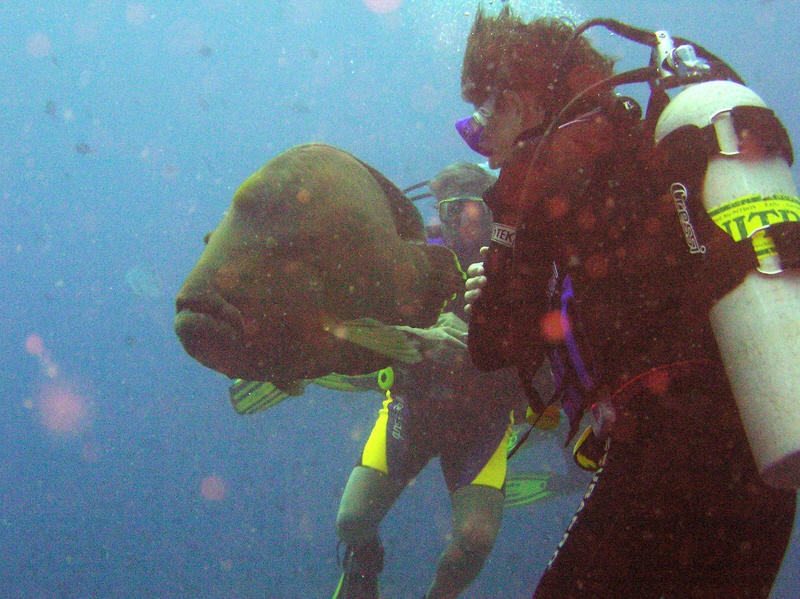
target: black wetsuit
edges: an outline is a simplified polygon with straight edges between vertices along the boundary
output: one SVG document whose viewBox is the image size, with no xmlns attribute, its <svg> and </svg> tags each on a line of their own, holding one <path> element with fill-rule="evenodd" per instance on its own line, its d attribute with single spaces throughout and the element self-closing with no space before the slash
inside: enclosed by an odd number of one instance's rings
<svg viewBox="0 0 800 599">
<path fill-rule="evenodd" d="M 451 493 L 473 483 L 501 445 L 503 452 L 484 474 L 484 484 L 501 489 L 504 482 L 506 465 L 504 440 L 511 424 L 511 410 L 524 404 L 524 393 L 513 370 L 489 373 L 478 370 L 469 361 L 468 355 L 464 354 L 462 359 L 447 363 L 425 360 L 417 365 L 394 365 L 395 377 L 390 400 L 385 402 L 376 427 L 385 427 L 385 443 L 379 443 L 373 433 L 362 457 L 362 465 L 373 465 L 383 459 L 379 454 L 384 451 L 389 476 L 403 485 L 417 475 L 432 457 L 439 456 L 448 489 Z M 463 320 L 465 316 L 462 307 L 452 302 L 449 308 Z"/>
<path fill-rule="evenodd" d="M 690 254 L 670 198 L 659 195 L 642 137 L 599 112 L 555 132 L 532 179 L 524 184 L 533 148 L 523 146 L 486 197 L 498 223 L 518 225 L 513 251 L 497 246 L 486 261 L 488 283 L 472 312 L 469 345 L 474 364 L 488 369 L 515 364 L 524 377 L 534 374 L 543 354 L 561 343 L 546 325 L 554 292 L 568 275 L 576 298 L 569 312 L 584 360 L 591 364 L 595 385 L 589 403 L 605 396 L 618 416 L 610 438 L 605 462 L 536 591 L 535 599 L 610 598 L 767 597 L 789 540 L 795 512 L 795 494 L 770 488 L 759 479 L 724 372 L 708 319 L 709 308 L 754 266 L 754 257 L 743 252 L 696 206 L 690 207 L 697 235 L 708 251 L 701 257 Z"/>
</svg>

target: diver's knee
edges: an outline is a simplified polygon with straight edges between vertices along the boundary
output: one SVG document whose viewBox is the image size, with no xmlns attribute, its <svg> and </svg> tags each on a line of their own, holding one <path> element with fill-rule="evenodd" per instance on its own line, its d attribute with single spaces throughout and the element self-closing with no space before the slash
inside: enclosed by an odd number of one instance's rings
<svg viewBox="0 0 800 599">
<path fill-rule="evenodd" d="M 453 539 L 441 555 L 437 569 L 437 575 L 433 588 L 439 589 L 448 588 L 464 588 L 475 579 L 483 567 L 492 549 L 496 535 L 491 527 L 479 525 L 465 525 L 458 530 L 454 529 Z M 452 595 L 431 594 L 431 596 L 456 596 Z"/>
<path fill-rule="evenodd" d="M 376 470 L 362 466 L 358 466 L 352 471 L 341 500 L 335 524 L 337 535 L 348 544 L 357 545 L 370 538 L 376 534 L 378 526 L 391 502 L 391 486 L 387 476 Z"/>
<path fill-rule="evenodd" d="M 337 536 L 346 543 L 353 546 L 361 544 L 364 540 L 373 537 L 377 529 L 376 520 L 374 516 L 367 511 L 367 506 L 359 505 L 350 505 L 346 506 L 341 506 L 336 518 L 335 525 Z"/>
<path fill-rule="evenodd" d="M 357 545 L 366 536 L 370 536 L 370 529 L 374 520 L 369 511 L 369 505 L 360 501 L 354 500 L 345 496 L 340 504 L 335 523 L 336 532 L 338 537 L 347 543 L 353 545 Z"/>
<path fill-rule="evenodd" d="M 488 487 L 472 485 L 456 492 L 453 497 L 454 514 L 453 535 L 454 543 L 458 545 L 463 551 L 479 555 L 488 555 L 495 542 L 501 524 L 503 495 L 499 490 Z"/>
<path fill-rule="evenodd" d="M 453 543 L 459 547 L 463 552 L 474 556 L 488 556 L 495 542 L 497 535 L 498 527 L 494 522 L 481 518 L 474 518 L 460 523 L 454 527 L 453 534 Z"/>
</svg>

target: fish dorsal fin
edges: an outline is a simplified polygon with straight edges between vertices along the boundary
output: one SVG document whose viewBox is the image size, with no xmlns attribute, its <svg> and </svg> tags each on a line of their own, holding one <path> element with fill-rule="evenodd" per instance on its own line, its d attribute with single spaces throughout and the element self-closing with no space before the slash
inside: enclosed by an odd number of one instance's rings
<svg viewBox="0 0 800 599">
<path fill-rule="evenodd" d="M 378 170 L 354 156 L 360 164 L 366 168 L 383 190 L 386 195 L 399 237 L 404 240 L 411 241 L 425 241 L 426 237 L 424 221 L 420 213 L 414 204 L 400 189 Z"/>
</svg>

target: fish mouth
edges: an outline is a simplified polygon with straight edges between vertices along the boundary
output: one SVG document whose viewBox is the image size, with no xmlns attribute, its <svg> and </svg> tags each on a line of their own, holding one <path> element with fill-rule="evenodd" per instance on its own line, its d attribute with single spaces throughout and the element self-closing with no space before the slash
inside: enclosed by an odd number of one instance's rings
<svg viewBox="0 0 800 599">
<path fill-rule="evenodd" d="M 210 294 L 199 296 L 179 296 L 176 301 L 175 331 L 190 355 L 195 356 L 222 351 L 243 339 L 245 329 L 244 320 L 240 311 L 217 294 Z"/>
<path fill-rule="evenodd" d="M 207 294 L 197 294 L 179 295 L 176 301 L 176 315 L 174 321 L 175 332 L 187 353 L 206 367 L 232 378 L 239 378 L 257 381 L 264 380 L 272 380 L 275 367 L 275 356 L 260 345 L 246 325 L 242 312 L 216 292 L 212 291 Z"/>
</svg>

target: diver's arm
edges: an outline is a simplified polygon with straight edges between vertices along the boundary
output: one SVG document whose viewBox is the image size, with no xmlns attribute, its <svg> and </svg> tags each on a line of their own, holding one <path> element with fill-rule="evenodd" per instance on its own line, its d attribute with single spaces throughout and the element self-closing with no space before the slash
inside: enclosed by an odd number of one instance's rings
<svg viewBox="0 0 800 599">
<path fill-rule="evenodd" d="M 395 329 L 402 331 L 411 338 L 416 345 L 424 360 L 443 363 L 452 363 L 462 359 L 467 351 L 467 337 L 468 331 L 467 324 L 452 312 L 443 312 L 439 317 L 436 324 L 427 328 L 417 328 L 405 326 L 396 326 Z"/>
<path fill-rule="evenodd" d="M 482 370 L 494 370 L 513 365 L 510 348 L 505 342 L 509 337 L 511 315 L 504 297 L 505 279 L 496 277 L 490 286 L 484 271 L 484 263 L 474 263 L 468 268 L 465 292 L 466 310 L 470 316 L 468 344 L 471 360 L 476 367 Z"/>
</svg>

